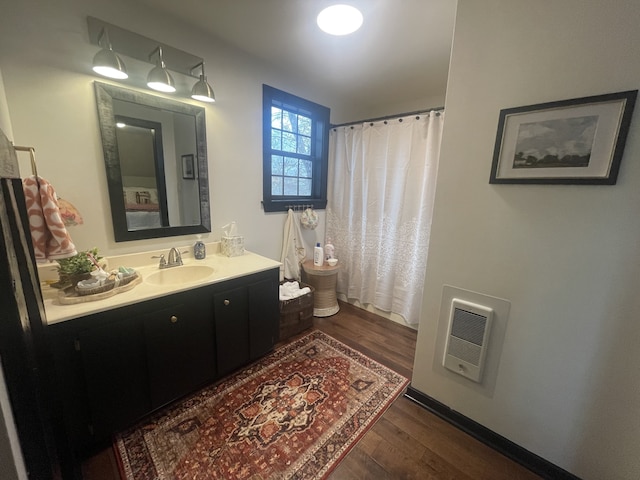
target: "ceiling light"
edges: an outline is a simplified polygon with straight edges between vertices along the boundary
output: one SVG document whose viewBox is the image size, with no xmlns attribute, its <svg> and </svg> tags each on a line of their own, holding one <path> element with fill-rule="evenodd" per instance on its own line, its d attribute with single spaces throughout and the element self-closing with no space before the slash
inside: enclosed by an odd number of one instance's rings
<svg viewBox="0 0 640 480">
<path fill-rule="evenodd" d="M 110 78 L 119 79 L 124 79 L 128 78 L 125 65 L 117 54 L 113 51 L 111 43 L 108 36 L 108 32 L 106 28 L 103 28 L 98 39 L 98 44 L 103 48 L 95 54 L 93 61 L 93 70 L 99 74 Z"/>
<path fill-rule="evenodd" d="M 191 70 L 201 67 L 201 72 L 199 77 L 199 81 L 193 86 L 191 93 L 191 97 L 196 100 L 207 102 L 215 102 L 215 96 L 213 90 L 207 81 L 204 70 L 204 61 L 199 64 L 194 66 Z"/>
<path fill-rule="evenodd" d="M 332 35 L 346 35 L 354 32 L 360 28 L 363 22 L 363 17 L 361 12 L 353 6 L 341 4 L 337 4 L 326 8 L 320 12 L 317 18 L 317 23 L 321 30 Z"/>
<path fill-rule="evenodd" d="M 149 73 L 147 79 L 147 86 L 155 90 L 168 93 L 176 92 L 175 83 L 168 71 L 164 62 L 162 54 L 162 47 L 158 46 L 149 56 L 150 60 L 157 51 L 158 55 L 158 59 L 154 68 Z"/>
</svg>

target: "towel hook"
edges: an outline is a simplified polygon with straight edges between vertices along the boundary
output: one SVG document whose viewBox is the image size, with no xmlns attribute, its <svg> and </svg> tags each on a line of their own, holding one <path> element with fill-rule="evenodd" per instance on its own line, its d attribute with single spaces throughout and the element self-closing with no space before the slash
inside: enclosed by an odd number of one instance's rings
<svg viewBox="0 0 640 480">
<path fill-rule="evenodd" d="M 35 148 L 33 147 L 18 146 L 14 146 L 15 151 L 27 151 L 30 153 L 30 157 L 32 174 L 36 177 L 38 176 L 37 169 L 37 167 L 35 159 Z"/>
</svg>

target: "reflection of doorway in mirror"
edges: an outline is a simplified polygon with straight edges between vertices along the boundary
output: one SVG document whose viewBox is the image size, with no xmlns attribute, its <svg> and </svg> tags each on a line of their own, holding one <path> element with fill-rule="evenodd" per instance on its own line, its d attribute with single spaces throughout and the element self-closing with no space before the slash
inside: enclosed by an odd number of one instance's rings
<svg viewBox="0 0 640 480">
<path fill-rule="evenodd" d="M 118 115 L 116 115 L 116 137 L 118 144 L 121 178 L 124 195 L 127 230 L 132 231 L 147 228 L 157 228 L 170 225 L 166 205 L 166 191 L 162 182 L 158 182 L 157 178 L 164 178 L 164 167 L 161 123 Z"/>
</svg>

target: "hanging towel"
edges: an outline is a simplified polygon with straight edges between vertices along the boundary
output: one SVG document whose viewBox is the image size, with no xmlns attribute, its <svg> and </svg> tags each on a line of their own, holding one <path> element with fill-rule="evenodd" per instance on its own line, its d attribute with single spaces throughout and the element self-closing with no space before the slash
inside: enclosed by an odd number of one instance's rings
<svg viewBox="0 0 640 480">
<path fill-rule="evenodd" d="M 60 212 L 56 193 L 50 183 L 41 177 L 31 176 L 23 180 L 23 185 L 31 234 L 36 261 L 40 262 L 71 257 L 77 254 L 76 248 L 67 231 Z"/>
<path fill-rule="evenodd" d="M 295 219 L 293 210 L 289 208 L 287 219 L 285 223 L 284 230 L 283 244 L 281 256 L 280 280 L 288 279 L 289 280 L 301 280 L 300 269 L 300 265 L 306 256 L 306 251 L 299 224 Z"/>
</svg>

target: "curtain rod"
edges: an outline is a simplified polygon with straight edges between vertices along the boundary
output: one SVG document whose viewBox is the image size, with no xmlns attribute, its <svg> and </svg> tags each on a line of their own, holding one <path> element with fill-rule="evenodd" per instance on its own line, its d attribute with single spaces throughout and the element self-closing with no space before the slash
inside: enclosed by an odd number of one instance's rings
<svg viewBox="0 0 640 480">
<path fill-rule="evenodd" d="M 440 111 L 444 110 L 444 106 L 439 107 L 427 108 L 415 111 L 401 113 L 380 117 L 372 118 L 356 121 L 339 124 L 332 124 L 331 127 L 332 128 L 347 126 L 364 123 L 392 119 L 406 116 L 426 113 L 430 111 Z"/>
</svg>

